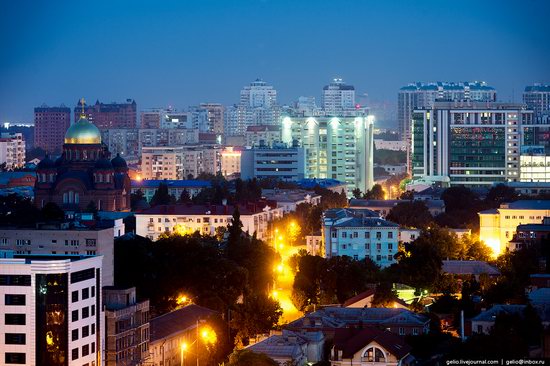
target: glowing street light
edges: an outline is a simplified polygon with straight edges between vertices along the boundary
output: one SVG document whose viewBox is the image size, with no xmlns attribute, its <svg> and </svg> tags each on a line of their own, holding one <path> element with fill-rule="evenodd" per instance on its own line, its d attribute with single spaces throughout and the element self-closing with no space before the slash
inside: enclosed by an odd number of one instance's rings
<svg viewBox="0 0 550 366">
<path fill-rule="evenodd" d="M 180 365 L 183 366 L 184 366 L 184 353 L 187 352 L 189 345 L 185 342 L 183 342 L 180 347 L 181 353 Z"/>
</svg>

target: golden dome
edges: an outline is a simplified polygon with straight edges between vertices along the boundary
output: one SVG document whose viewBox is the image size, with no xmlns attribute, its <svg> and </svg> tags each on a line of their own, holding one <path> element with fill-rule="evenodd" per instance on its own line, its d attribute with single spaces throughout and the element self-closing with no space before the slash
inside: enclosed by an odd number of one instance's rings
<svg viewBox="0 0 550 366">
<path fill-rule="evenodd" d="M 80 118 L 77 122 L 70 126 L 65 135 L 64 142 L 67 144 L 97 144 L 101 143 L 101 135 L 99 129 L 92 123 L 87 120 L 82 114 Z"/>
</svg>

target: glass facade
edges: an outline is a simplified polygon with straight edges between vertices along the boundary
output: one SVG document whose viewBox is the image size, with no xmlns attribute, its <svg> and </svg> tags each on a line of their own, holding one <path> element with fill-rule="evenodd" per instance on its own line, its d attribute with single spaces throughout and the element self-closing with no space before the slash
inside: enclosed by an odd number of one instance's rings
<svg viewBox="0 0 550 366">
<path fill-rule="evenodd" d="M 59 366 L 68 365 L 68 300 L 69 296 L 68 289 L 68 275 L 65 273 L 61 274 L 36 274 L 36 364 L 46 366 Z"/>
</svg>

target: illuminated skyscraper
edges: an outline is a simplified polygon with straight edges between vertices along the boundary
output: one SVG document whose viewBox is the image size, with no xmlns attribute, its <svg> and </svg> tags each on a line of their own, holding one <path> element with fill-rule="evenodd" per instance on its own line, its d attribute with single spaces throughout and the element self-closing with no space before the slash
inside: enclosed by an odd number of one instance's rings
<svg viewBox="0 0 550 366">
<path fill-rule="evenodd" d="M 341 115 L 342 112 L 356 109 L 355 94 L 355 90 L 354 86 L 345 84 L 342 79 L 336 78 L 328 85 L 323 88 L 322 101 L 322 107 L 326 115 L 335 116 Z"/>
</svg>

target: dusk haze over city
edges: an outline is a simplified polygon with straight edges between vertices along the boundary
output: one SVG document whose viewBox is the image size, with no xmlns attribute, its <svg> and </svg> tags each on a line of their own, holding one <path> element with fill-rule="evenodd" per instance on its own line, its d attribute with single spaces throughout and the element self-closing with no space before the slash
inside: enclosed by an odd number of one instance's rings
<svg viewBox="0 0 550 366">
<path fill-rule="evenodd" d="M 545 0 L 432 0 L 400 1 L 348 0 L 122 1 L 63 2 L 0 1 L 0 350 L 0 365 L 57 366 L 359 366 L 550 365 L 550 2 Z"/>
</svg>

